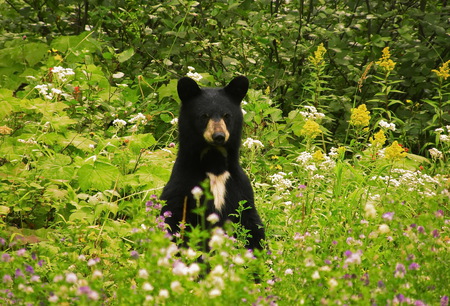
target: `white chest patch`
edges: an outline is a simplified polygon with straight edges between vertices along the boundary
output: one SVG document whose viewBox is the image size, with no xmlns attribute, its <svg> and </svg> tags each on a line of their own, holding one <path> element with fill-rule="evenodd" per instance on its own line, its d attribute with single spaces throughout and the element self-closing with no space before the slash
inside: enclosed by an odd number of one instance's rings
<svg viewBox="0 0 450 306">
<path fill-rule="evenodd" d="M 230 177 L 230 173 L 226 170 L 225 172 L 219 175 L 215 175 L 211 173 L 206 173 L 208 177 L 210 180 L 210 190 L 214 197 L 214 204 L 216 209 L 220 212 L 222 209 L 225 203 L 226 189 L 226 183 L 229 177 Z"/>
</svg>

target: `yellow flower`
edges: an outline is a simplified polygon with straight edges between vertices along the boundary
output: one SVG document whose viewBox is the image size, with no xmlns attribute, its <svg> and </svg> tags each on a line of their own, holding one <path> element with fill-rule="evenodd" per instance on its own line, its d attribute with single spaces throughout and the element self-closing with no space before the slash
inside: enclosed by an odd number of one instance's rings
<svg viewBox="0 0 450 306">
<path fill-rule="evenodd" d="M 313 120 L 310 119 L 306 121 L 300 132 L 303 136 L 311 138 L 314 138 L 323 132 L 320 129 L 320 125 L 316 122 Z"/>
<path fill-rule="evenodd" d="M 0 126 L 0 134 L 4 135 L 8 135 L 11 134 L 12 130 L 12 129 L 6 126 Z"/>
<path fill-rule="evenodd" d="M 450 64 L 450 60 L 449 60 L 443 64 L 443 65 L 439 67 L 439 70 L 433 70 L 431 71 L 436 73 L 436 74 L 439 78 L 443 78 L 445 81 L 449 76 L 450 78 L 450 70 L 449 66 Z"/>
<path fill-rule="evenodd" d="M 319 150 L 318 150 L 312 154 L 312 156 L 314 160 L 319 162 L 320 161 L 324 160 L 325 158 L 323 153 Z"/>
<path fill-rule="evenodd" d="M 309 56 L 308 59 L 314 66 L 319 66 L 323 64 L 324 60 L 324 54 L 325 54 L 327 50 L 326 49 L 323 45 L 323 43 L 322 43 L 316 48 L 318 49 L 314 52 L 314 56 Z"/>
<path fill-rule="evenodd" d="M 397 160 L 403 158 L 407 156 L 407 154 L 404 149 L 401 145 L 399 145 L 397 141 L 394 141 L 391 146 L 387 147 L 385 150 L 385 158 L 388 159 L 393 160 Z"/>
<path fill-rule="evenodd" d="M 392 71 L 394 68 L 396 64 L 395 62 L 390 59 L 391 55 L 389 49 L 389 47 L 385 47 L 382 51 L 382 56 L 379 61 L 376 62 L 376 64 L 380 66 L 384 71 L 388 73 Z"/>
<path fill-rule="evenodd" d="M 367 109 L 366 105 L 362 104 L 357 108 L 352 108 L 351 111 L 350 124 L 357 126 L 365 127 L 369 125 L 370 117 L 371 119 L 370 113 Z"/>
<path fill-rule="evenodd" d="M 386 140 L 386 137 L 383 131 L 384 130 L 380 130 L 376 133 L 375 133 L 374 137 L 370 139 L 371 144 L 375 147 L 382 147 L 384 144 Z"/>
</svg>

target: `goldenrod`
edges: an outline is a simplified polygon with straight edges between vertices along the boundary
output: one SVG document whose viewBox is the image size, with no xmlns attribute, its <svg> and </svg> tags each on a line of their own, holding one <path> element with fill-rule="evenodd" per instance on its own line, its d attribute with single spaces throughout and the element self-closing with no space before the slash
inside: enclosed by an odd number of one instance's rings
<svg viewBox="0 0 450 306">
<path fill-rule="evenodd" d="M 381 67 L 384 71 L 389 73 L 390 72 L 395 68 L 396 63 L 390 58 L 391 56 L 389 49 L 389 47 L 385 47 L 382 51 L 382 56 L 379 61 L 376 62 L 377 65 Z"/>
<path fill-rule="evenodd" d="M 439 70 L 431 70 L 436 73 L 436 74 L 439 78 L 443 78 L 445 81 L 449 76 L 450 78 L 450 70 L 449 66 L 450 64 L 450 60 L 448 60 L 448 61 L 442 64 L 439 68 Z"/>
<path fill-rule="evenodd" d="M 321 152 L 323 151 L 318 150 L 312 154 L 313 159 L 316 161 L 323 161 L 325 158 L 323 153 Z"/>
<path fill-rule="evenodd" d="M 382 147 L 384 144 L 386 140 L 386 137 L 383 131 L 384 130 L 379 130 L 378 132 L 374 134 L 374 137 L 370 139 L 371 144 L 375 147 Z"/>
<path fill-rule="evenodd" d="M 367 109 L 366 105 L 362 104 L 356 108 L 352 108 L 351 111 L 350 124 L 354 125 L 355 126 L 365 127 L 369 125 L 370 117 L 371 119 L 370 113 Z"/>
<path fill-rule="evenodd" d="M 306 121 L 300 132 L 303 136 L 310 138 L 314 138 L 323 132 L 320 129 L 320 125 L 316 122 L 314 120 L 310 120 L 310 119 Z"/>
<path fill-rule="evenodd" d="M 327 50 L 326 49 L 323 45 L 323 43 L 321 43 L 318 47 L 316 51 L 314 52 L 314 56 L 309 56 L 308 59 L 314 66 L 319 66 L 323 64 L 324 58 L 324 54 L 325 54 Z"/>
<path fill-rule="evenodd" d="M 394 160 L 398 160 L 403 158 L 407 156 L 407 153 L 406 153 L 404 148 L 396 141 L 394 141 L 391 146 L 387 147 L 385 150 L 385 158 L 387 159 Z"/>
</svg>

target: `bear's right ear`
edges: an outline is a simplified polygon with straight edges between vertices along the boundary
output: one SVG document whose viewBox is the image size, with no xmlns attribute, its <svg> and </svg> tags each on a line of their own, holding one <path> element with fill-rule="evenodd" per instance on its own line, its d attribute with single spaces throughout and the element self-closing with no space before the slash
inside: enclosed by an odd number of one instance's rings
<svg viewBox="0 0 450 306">
<path fill-rule="evenodd" d="M 177 89 L 179 97 L 181 101 L 185 101 L 190 99 L 200 94 L 201 90 L 197 83 L 192 79 L 188 77 L 182 77 L 178 82 Z"/>
</svg>

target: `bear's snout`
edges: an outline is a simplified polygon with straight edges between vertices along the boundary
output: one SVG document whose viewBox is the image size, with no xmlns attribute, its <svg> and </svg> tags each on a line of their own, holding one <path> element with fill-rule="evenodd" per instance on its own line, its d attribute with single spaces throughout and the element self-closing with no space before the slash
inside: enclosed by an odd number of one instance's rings
<svg viewBox="0 0 450 306">
<path fill-rule="evenodd" d="M 223 119 L 218 120 L 210 119 L 207 125 L 203 135 L 205 140 L 210 144 L 218 146 L 224 145 L 228 140 L 230 135 L 225 122 Z"/>
</svg>

